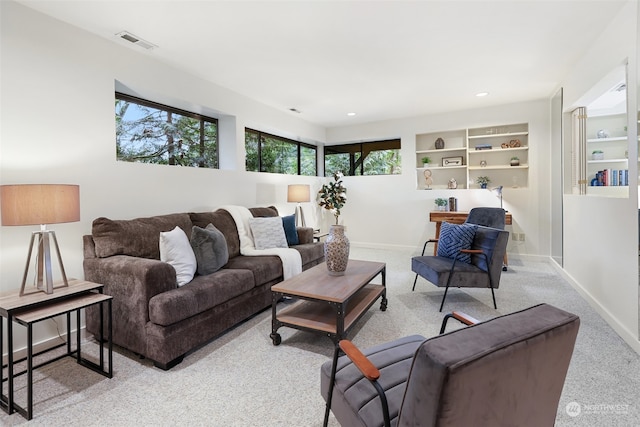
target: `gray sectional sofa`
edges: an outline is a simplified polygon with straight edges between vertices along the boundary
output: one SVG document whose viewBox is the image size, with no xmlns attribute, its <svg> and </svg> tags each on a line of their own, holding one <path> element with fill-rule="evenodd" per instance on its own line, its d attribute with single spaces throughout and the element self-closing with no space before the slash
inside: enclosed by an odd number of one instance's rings
<svg viewBox="0 0 640 427">
<path fill-rule="evenodd" d="M 244 256 L 240 254 L 240 242 L 237 227 L 228 211 L 221 209 L 211 212 L 173 214 L 128 220 L 112 220 L 102 217 L 93 221 L 92 234 L 83 237 L 85 279 L 104 285 L 104 293 L 113 296 L 113 343 L 152 360 L 155 366 L 166 370 L 181 362 L 186 353 L 206 343 L 233 326 L 271 305 L 271 286 L 283 280 L 282 262 L 278 256 Z M 193 225 L 204 228 L 211 223 L 224 234 L 230 259 L 225 266 L 212 274 L 195 276 L 192 281 L 177 288 L 175 269 L 170 264 L 160 261 L 159 233 L 173 230 L 177 225 L 190 237 Z M 324 261 L 323 243 L 314 242 L 312 228 L 297 228 L 300 244 L 293 246 L 301 254 L 303 271 Z M 99 332 L 99 313 L 97 309 L 86 309 L 86 327 L 88 332 L 97 336 Z M 254 217 L 266 217 L 279 216 L 275 207 L 249 209 Z"/>
</svg>

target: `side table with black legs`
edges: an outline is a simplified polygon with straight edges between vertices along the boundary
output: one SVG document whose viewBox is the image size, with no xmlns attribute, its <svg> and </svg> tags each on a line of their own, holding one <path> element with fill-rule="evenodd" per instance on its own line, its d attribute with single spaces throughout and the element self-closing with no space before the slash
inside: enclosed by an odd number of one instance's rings
<svg viewBox="0 0 640 427">
<path fill-rule="evenodd" d="M 82 280 L 70 279 L 68 287 L 56 288 L 53 294 L 36 292 L 20 296 L 16 293 L 0 297 L 0 354 L 3 354 L 3 320 L 7 320 L 7 379 L 3 378 L 3 371 L 0 369 L 0 407 L 9 414 L 17 412 L 30 421 L 33 416 L 33 370 L 67 356 L 75 357 L 79 364 L 109 378 L 113 376 L 112 347 L 112 297 L 102 294 L 103 285 Z M 33 324 L 61 315 L 66 315 L 67 335 L 65 353 L 35 366 L 33 364 Z M 100 304 L 100 331 L 99 342 L 100 350 L 99 359 L 97 363 L 83 357 L 81 352 L 80 321 L 80 312 L 83 308 Z M 14 356 L 13 329 L 14 323 L 27 327 L 27 366 L 25 370 L 16 373 Z M 14 378 L 27 373 L 27 403 L 23 407 L 14 401 Z M 76 349 L 72 350 L 71 339 L 71 315 L 74 311 L 76 315 Z M 107 359 L 105 367 L 105 338 L 102 334 L 105 313 L 107 317 Z M 57 346 L 44 352 L 60 347 L 61 346 Z M 7 391 L 5 395 L 5 381 Z"/>
</svg>

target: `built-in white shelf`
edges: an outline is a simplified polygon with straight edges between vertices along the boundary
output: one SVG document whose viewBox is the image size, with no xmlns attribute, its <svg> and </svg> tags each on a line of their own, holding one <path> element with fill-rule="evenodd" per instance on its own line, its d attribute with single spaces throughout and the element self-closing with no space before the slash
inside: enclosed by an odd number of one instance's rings
<svg viewBox="0 0 640 427">
<path fill-rule="evenodd" d="M 416 183 L 418 189 L 424 189 L 426 185 L 425 169 L 430 169 L 431 188 L 447 188 L 447 183 L 456 180 L 457 188 L 474 187 L 478 176 L 488 176 L 493 184 L 509 186 L 516 181 L 520 187 L 528 187 L 529 152 L 529 127 L 527 122 L 518 124 L 502 125 L 478 128 L 472 128 L 416 134 Z M 421 157 L 430 157 L 432 166 L 424 168 Z M 444 149 L 435 149 L 435 143 L 439 139 L 444 140 Z M 517 157 L 521 163 L 517 166 L 510 166 L 511 157 Z M 442 166 L 442 164 L 462 162 L 460 166 Z M 491 146 L 491 149 L 475 149 L 479 146 Z M 513 144 L 517 140 L 519 147 L 506 147 Z"/>
</svg>

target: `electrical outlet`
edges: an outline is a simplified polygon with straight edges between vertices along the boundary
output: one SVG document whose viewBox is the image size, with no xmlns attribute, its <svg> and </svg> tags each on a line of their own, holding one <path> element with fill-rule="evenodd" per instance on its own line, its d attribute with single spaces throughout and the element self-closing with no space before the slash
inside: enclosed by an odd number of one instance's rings
<svg viewBox="0 0 640 427">
<path fill-rule="evenodd" d="M 514 241 L 518 241 L 519 239 L 519 234 L 517 233 L 511 233 L 512 240 Z"/>
<path fill-rule="evenodd" d="M 520 233 L 520 241 L 523 242 L 525 241 L 525 233 Z"/>
</svg>

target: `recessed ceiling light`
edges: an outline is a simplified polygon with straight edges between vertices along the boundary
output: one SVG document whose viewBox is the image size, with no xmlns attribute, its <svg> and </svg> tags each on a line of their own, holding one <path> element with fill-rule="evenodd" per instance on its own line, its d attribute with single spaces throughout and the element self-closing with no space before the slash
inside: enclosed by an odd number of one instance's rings
<svg viewBox="0 0 640 427">
<path fill-rule="evenodd" d="M 354 116 L 357 114 L 354 112 L 349 112 L 348 111 L 347 116 Z"/>
<path fill-rule="evenodd" d="M 483 97 L 488 95 L 490 93 L 486 92 L 479 92 L 481 93 L 477 93 L 476 96 L 479 97 Z"/>
</svg>

